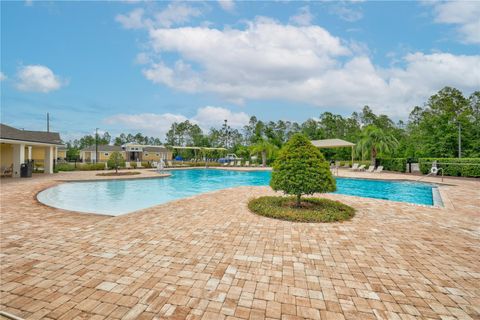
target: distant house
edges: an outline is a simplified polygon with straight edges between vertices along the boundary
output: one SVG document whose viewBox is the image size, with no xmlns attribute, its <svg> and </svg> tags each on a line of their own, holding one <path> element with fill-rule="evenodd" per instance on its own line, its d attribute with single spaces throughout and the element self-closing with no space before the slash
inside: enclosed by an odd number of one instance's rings
<svg viewBox="0 0 480 320">
<path fill-rule="evenodd" d="M 158 161 L 161 159 L 168 160 L 172 160 L 172 152 L 164 146 L 142 145 L 138 144 L 128 143 L 122 146 L 102 145 L 97 146 L 93 145 L 83 149 L 80 152 L 80 157 L 83 162 L 106 162 L 113 152 L 120 152 L 126 161 Z"/>
<path fill-rule="evenodd" d="M 11 172 L 13 177 L 19 177 L 21 164 L 25 163 L 28 160 L 34 160 L 37 165 L 41 164 L 45 173 L 53 173 L 54 160 L 57 158 L 57 148 L 63 146 L 59 133 L 55 132 L 21 130 L 4 124 L 0 124 L 0 136 L 1 150 L 0 154 L 2 171 L 2 174 L 6 168 L 12 168 Z"/>
<path fill-rule="evenodd" d="M 88 147 L 81 150 L 80 153 L 80 157 L 82 160 L 82 162 L 105 162 L 109 159 L 110 155 L 114 152 L 121 152 L 124 156 L 124 151 L 121 146 L 103 145 L 98 145 L 98 147 L 93 145 Z"/>
<path fill-rule="evenodd" d="M 158 161 L 161 159 L 168 160 L 172 160 L 172 152 L 164 146 L 144 145 L 128 143 L 122 146 L 125 151 L 125 159 L 131 161 Z"/>
</svg>

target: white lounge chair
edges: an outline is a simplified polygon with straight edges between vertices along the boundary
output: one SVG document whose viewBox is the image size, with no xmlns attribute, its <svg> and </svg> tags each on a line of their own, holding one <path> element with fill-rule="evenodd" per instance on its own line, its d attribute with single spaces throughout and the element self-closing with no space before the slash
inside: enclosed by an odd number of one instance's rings
<svg viewBox="0 0 480 320">
<path fill-rule="evenodd" d="M 228 166 L 229 164 L 229 162 L 224 162 L 223 164 L 224 166 Z"/>
<path fill-rule="evenodd" d="M 167 166 L 169 167 L 173 167 L 173 165 L 172 161 L 167 161 Z"/>
<path fill-rule="evenodd" d="M 231 161 L 230 164 L 231 168 L 232 167 L 235 165 L 235 161 Z"/>
<path fill-rule="evenodd" d="M 130 162 L 126 161 L 128 162 L 125 162 L 125 169 L 131 169 L 131 167 Z"/>
<path fill-rule="evenodd" d="M 152 169 L 153 168 L 157 168 L 158 167 L 158 163 L 155 161 L 154 160 L 151 164 Z"/>
<path fill-rule="evenodd" d="M 245 167 L 249 167 L 250 166 L 250 162 L 249 161 L 245 161 Z"/>
<path fill-rule="evenodd" d="M 377 173 L 381 173 L 383 170 L 383 166 L 378 166 L 376 170 L 373 172 Z"/>
<path fill-rule="evenodd" d="M 369 168 L 365 171 L 372 173 L 370 172 L 374 172 L 375 168 L 375 166 L 371 166 L 373 165 L 369 166 Z"/>
<path fill-rule="evenodd" d="M 351 170 L 356 171 L 358 169 L 359 165 L 358 163 L 354 163 L 352 166 Z"/>
<path fill-rule="evenodd" d="M 365 169 L 366 165 L 361 165 L 355 170 L 353 171 L 365 171 Z"/>
<path fill-rule="evenodd" d="M 139 161 L 137 161 L 136 166 L 137 170 L 139 168 L 143 168 L 142 163 Z"/>
<path fill-rule="evenodd" d="M 241 167 L 242 166 L 241 161 L 242 160 L 240 160 L 236 162 L 236 166 Z"/>
</svg>

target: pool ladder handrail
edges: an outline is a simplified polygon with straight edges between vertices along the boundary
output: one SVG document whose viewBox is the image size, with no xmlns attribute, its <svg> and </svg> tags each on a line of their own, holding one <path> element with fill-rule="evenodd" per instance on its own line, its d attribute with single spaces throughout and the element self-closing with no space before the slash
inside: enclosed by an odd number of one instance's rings
<svg viewBox="0 0 480 320">
<path fill-rule="evenodd" d="M 437 168 L 438 171 L 436 173 L 438 177 L 438 173 L 440 170 L 442 174 L 441 177 L 441 182 L 443 182 L 444 175 L 444 171 L 443 168 Z M 427 174 L 428 175 L 423 176 L 416 180 L 416 182 L 417 182 L 423 179 L 428 177 L 433 174 L 435 173 L 431 172 Z"/>
</svg>

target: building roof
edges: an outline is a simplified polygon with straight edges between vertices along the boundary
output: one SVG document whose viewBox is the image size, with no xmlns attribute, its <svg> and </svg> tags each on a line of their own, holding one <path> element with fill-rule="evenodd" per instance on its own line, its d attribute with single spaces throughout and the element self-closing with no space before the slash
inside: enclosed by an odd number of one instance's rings
<svg viewBox="0 0 480 320">
<path fill-rule="evenodd" d="M 312 140 L 311 142 L 315 147 L 322 148 L 329 148 L 346 147 L 350 147 L 355 146 L 355 144 L 341 139 L 324 139 L 322 140 Z"/>
<path fill-rule="evenodd" d="M 20 130 L 4 124 L 0 124 L 0 139 L 16 140 L 18 141 L 33 142 L 49 144 L 62 145 L 62 142 L 59 133 L 55 132 L 38 131 Z"/>
<path fill-rule="evenodd" d="M 98 151 L 101 152 L 113 152 L 115 151 L 119 152 L 124 151 L 121 146 L 111 145 L 98 145 Z M 92 145 L 82 149 L 81 151 L 91 151 L 95 152 L 96 150 L 96 146 L 94 145 Z"/>
<path fill-rule="evenodd" d="M 144 146 L 143 151 L 152 152 L 163 152 L 168 150 L 166 147 L 162 146 L 147 146 L 149 147 L 145 147 Z"/>
</svg>

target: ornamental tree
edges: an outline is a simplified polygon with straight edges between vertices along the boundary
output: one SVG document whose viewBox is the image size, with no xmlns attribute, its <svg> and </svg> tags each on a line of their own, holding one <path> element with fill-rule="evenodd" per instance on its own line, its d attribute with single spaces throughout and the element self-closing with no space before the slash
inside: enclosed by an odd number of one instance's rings
<svg viewBox="0 0 480 320">
<path fill-rule="evenodd" d="M 316 193 L 321 193 L 332 192 L 336 190 L 336 183 L 329 168 L 329 165 L 318 148 L 312 145 L 306 136 L 300 134 L 296 134 L 281 148 L 273 165 L 272 177 L 270 183 L 271 188 L 276 191 L 281 190 L 286 194 L 292 195 L 296 195 L 296 207 L 301 206 L 301 195 L 310 195 Z"/>
<path fill-rule="evenodd" d="M 125 160 L 122 155 L 118 152 L 113 152 L 110 156 L 107 163 L 108 167 L 113 168 L 114 168 L 116 173 L 118 173 L 118 168 L 125 165 Z"/>
</svg>

